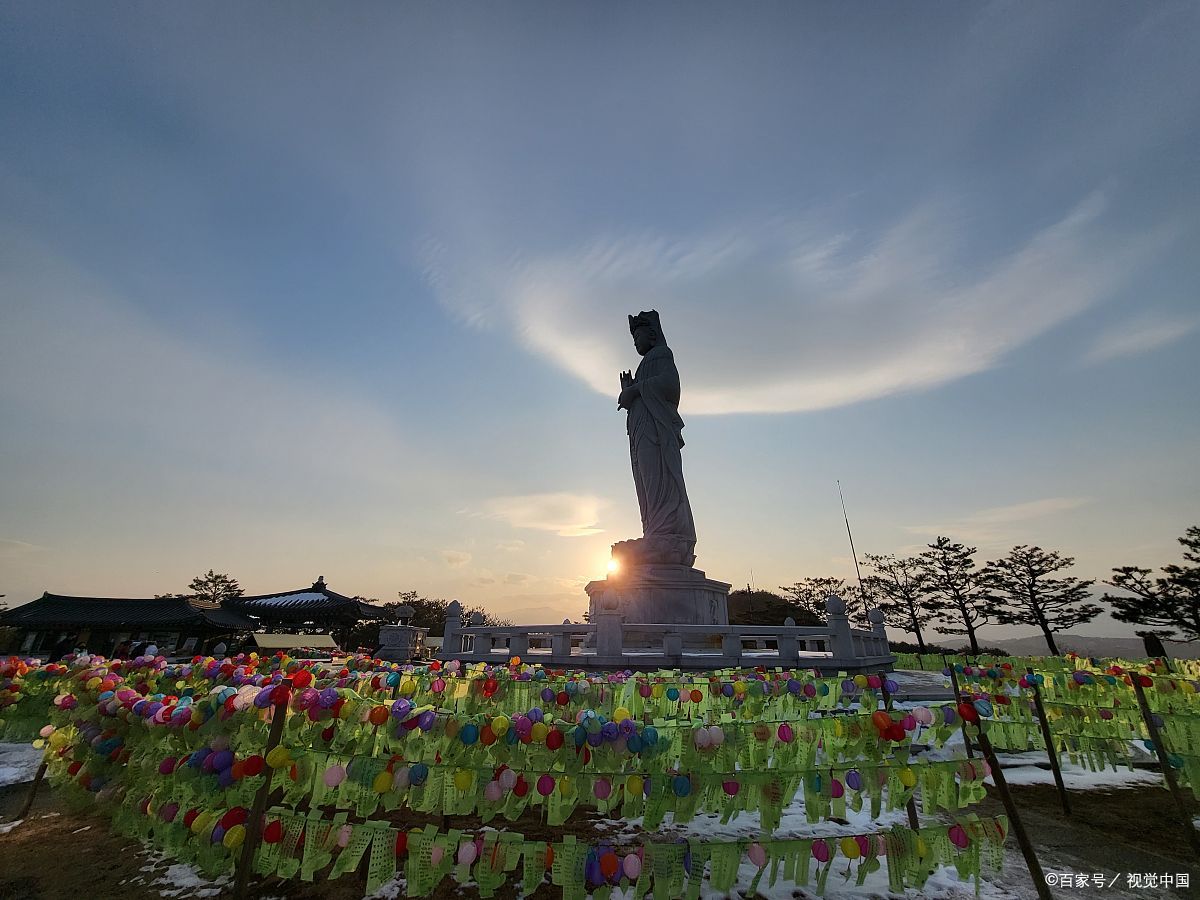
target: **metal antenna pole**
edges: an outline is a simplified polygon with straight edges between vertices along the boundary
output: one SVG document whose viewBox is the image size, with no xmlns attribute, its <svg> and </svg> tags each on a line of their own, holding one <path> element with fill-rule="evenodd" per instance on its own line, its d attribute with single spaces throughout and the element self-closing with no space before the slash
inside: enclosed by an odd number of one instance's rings
<svg viewBox="0 0 1200 900">
<path fill-rule="evenodd" d="M 866 604 L 866 597 L 862 582 L 861 572 L 854 544 L 845 504 L 844 497 L 839 478 L 837 484 L 846 527 L 860 589 L 860 597 L 863 603 Z"/>
</svg>

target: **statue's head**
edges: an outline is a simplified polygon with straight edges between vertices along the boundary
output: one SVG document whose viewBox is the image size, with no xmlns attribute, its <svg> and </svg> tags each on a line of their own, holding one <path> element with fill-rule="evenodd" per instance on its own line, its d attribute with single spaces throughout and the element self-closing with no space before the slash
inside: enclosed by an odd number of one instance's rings
<svg viewBox="0 0 1200 900">
<path fill-rule="evenodd" d="M 628 317 L 630 330 L 634 340 L 636 350 L 640 355 L 644 356 L 654 347 L 665 343 L 662 333 L 657 311 L 652 310 L 647 312 L 642 312 L 635 316 L 631 315 Z"/>
</svg>

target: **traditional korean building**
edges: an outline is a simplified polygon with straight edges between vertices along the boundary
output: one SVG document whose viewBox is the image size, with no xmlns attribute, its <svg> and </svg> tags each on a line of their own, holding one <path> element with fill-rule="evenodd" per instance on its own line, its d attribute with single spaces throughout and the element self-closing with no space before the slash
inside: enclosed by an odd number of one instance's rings
<svg viewBox="0 0 1200 900">
<path fill-rule="evenodd" d="M 360 621 L 392 621 L 389 609 L 331 591 L 321 577 L 308 588 L 269 594 L 231 598 L 220 604 L 189 597 L 142 599 L 79 597 L 46 593 L 38 599 L 0 614 L 0 624 L 24 631 L 18 647 L 22 653 L 44 655 L 64 637 L 75 635 L 74 645 L 108 656 L 124 641 L 154 643 L 163 654 L 201 652 L 221 640 L 229 645 L 253 632 L 282 632 L 331 633 L 342 646 L 351 629 Z"/>
<path fill-rule="evenodd" d="M 46 653 L 65 637 L 74 636 L 74 645 L 108 656 L 124 641 L 153 643 L 165 654 L 198 650 L 208 639 L 252 631 L 256 624 L 247 616 L 213 602 L 183 597 L 140 599 L 81 597 L 44 593 L 41 598 L 0 614 L 0 625 L 16 628 L 23 632 L 19 647 L 22 653 L 38 655 Z"/>
<path fill-rule="evenodd" d="M 343 648 L 349 631 L 360 621 L 390 622 L 395 616 L 385 607 L 368 603 L 360 598 L 343 595 L 329 589 L 320 575 L 309 588 L 269 594 L 231 598 L 225 601 L 223 608 L 251 617 L 257 626 L 254 630 L 277 631 L 329 631 Z"/>
</svg>

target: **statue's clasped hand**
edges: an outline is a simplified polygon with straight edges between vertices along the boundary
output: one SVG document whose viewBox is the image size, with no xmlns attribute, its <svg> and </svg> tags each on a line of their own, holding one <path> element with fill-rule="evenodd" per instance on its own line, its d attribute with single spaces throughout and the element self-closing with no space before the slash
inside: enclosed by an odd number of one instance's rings
<svg viewBox="0 0 1200 900">
<path fill-rule="evenodd" d="M 630 371 L 624 371 L 620 375 L 622 390 L 618 398 L 617 409 L 630 409 L 633 401 L 641 394 L 634 380 Z"/>
</svg>

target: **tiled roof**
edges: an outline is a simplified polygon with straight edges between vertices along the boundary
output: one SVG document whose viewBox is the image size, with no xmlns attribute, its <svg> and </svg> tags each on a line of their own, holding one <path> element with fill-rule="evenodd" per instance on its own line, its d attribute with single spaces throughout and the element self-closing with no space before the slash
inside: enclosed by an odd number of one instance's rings
<svg viewBox="0 0 1200 900">
<path fill-rule="evenodd" d="M 233 609 L 268 621 L 299 622 L 330 618 L 357 620 L 386 620 L 392 618 L 391 613 L 383 607 L 337 593 L 327 587 L 322 576 L 308 588 L 270 594 L 238 597 L 226 601 L 226 608 Z"/>
<path fill-rule="evenodd" d="M 76 597 L 45 593 L 41 598 L 0 614 L 0 624 L 21 628 L 37 628 L 87 626 L 146 628 L 173 627 L 200 627 L 231 630 L 247 630 L 254 626 L 253 622 L 238 612 L 208 601 L 185 597 L 144 599 Z"/>
</svg>

